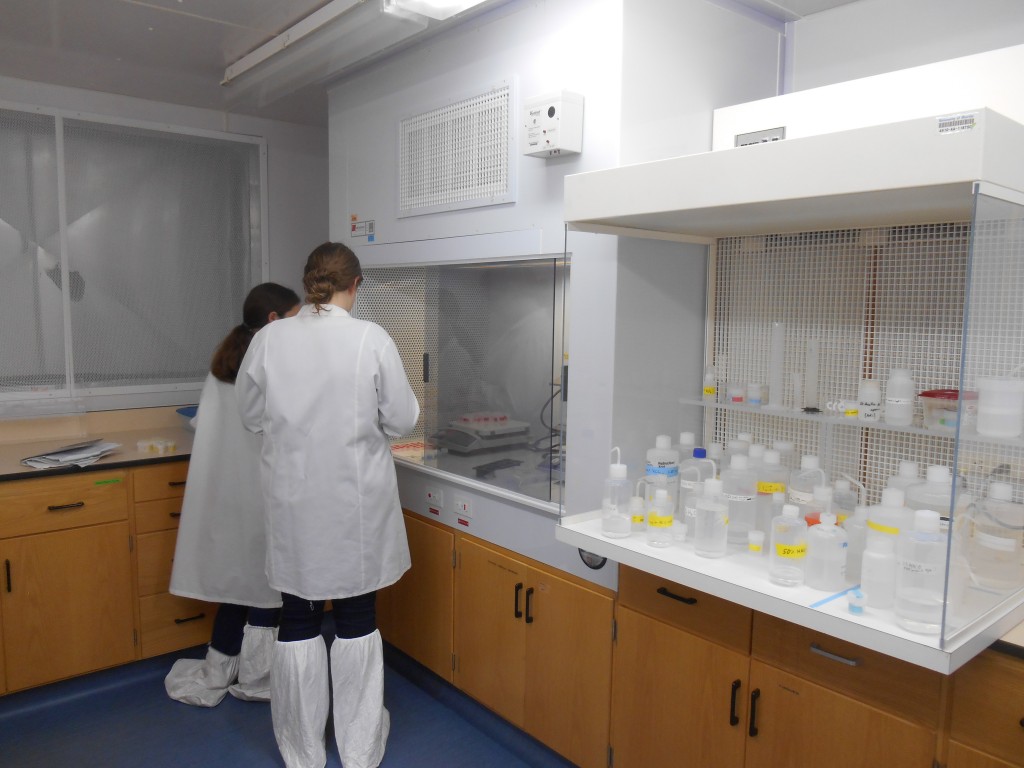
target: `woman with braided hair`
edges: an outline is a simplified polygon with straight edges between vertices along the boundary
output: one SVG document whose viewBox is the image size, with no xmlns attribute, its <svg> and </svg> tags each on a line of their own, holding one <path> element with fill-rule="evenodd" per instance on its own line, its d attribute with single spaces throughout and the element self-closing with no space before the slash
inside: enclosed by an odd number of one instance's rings
<svg viewBox="0 0 1024 768">
<path fill-rule="evenodd" d="M 254 336 L 236 380 L 242 419 L 248 429 L 263 436 L 261 471 L 267 514 L 269 584 L 283 593 L 282 617 L 271 669 L 271 710 L 275 736 L 287 768 L 322 768 L 326 763 L 325 732 L 331 701 L 336 741 L 344 768 L 376 768 L 382 760 L 391 722 L 383 703 L 383 658 L 375 611 L 375 591 L 396 582 L 411 564 L 389 439 L 412 431 L 420 411 L 394 342 L 380 326 L 351 316 L 362 275 L 358 259 L 346 245 L 325 242 L 310 254 L 304 272 L 306 303 L 295 317 L 271 324 Z M 321 630 L 325 601 L 331 599 L 335 631 L 329 654 Z"/>
</svg>

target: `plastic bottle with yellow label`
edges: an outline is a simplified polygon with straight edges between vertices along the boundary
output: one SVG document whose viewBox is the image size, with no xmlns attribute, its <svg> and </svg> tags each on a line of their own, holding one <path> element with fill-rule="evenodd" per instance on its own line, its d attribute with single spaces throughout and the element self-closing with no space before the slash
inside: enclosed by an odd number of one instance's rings
<svg viewBox="0 0 1024 768">
<path fill-rule="evenodd" d="M 798 586 L 804 583 L 804 571 L 807 548 L 807 524 L 800 516 L 798 507 L 788 503 L 782 507 L 782 514 L 772 520 L 770 533 L 769 568 L 769 577 L 772 582 L 784 586 Z"/>
</svg>

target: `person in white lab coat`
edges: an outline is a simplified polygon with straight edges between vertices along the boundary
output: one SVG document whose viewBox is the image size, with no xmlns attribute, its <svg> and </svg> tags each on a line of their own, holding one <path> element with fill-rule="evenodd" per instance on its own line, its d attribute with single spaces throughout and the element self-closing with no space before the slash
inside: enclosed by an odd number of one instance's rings
<svg viewBox="0 0 1024 768">
<path fill-rule="evenodd" d="M 268 530 L 267 572 L 271 586 L 283 592 L 282 616 L 271 668 L 271 710 L 275 736 L 287 768 L 322 768 L 326 763 L 325 730 L 332 695 L 328 685 L 328 665 L 333 689 L 333 718 L 336 741 L 344 768 L 375 768 L 381 761 L 391 725 L 383 702 L 383 658 L 375 611 L 376 590 L 397 582 L 411 562 L 388 437 L 403 436 L 414 428 L 420 411 L 394 342 L 380 326 L 351 316 L 362 274 L 358 258 L 343 244 L 325 243 L 309 254 L 303 280 L 308 300 L 296 317 L 270 324 L 256 335 L 241 365 L 236 386 L 244 425 L 263 437 L 261 466 Z M 326 599 L 332 600 L 335 635 L 328 655 L 321 629 Z"/>
<path fill-rule="evenodd" d="M 169 697 L 190 705 L 211 707 L 219 704 L 227 692 L 244 700 L 268 701 L 270 660 L 281 602 L 280 593 L 269 586 L 265 571 L 266 543 L 262 494 L 259 481 L 260 439 L 243 428 L 239 414 L 234 383 L 243 357 L 255 332 L 270 322 L 297 313 L 301 301 L 293 290 L 275 283 L 265 283 L 252 288 L 243 304 L 243 321 L 228 334 L 215 351 L 193 423 L 196 429 L 184 496 L 169 591 L 177 595 L 220 604 L 215 617 L 211 641 L 204 660 L 183 659 L 176 661 L 164 682 Z"/>
</svg>

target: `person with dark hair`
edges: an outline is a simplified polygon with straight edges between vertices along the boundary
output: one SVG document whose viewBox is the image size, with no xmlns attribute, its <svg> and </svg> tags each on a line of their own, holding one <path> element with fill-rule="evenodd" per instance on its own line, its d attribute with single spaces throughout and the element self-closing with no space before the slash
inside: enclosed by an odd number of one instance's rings
<svg viewBox="0 0 1024 768">
<path fill-rule="evenodd" d="M 332 700 L 335 738 L 344 768 L 376 768 L 383 757 L 391 722 L 384 706 L 382 641 L 376 626 L 375 591 L 396 582 L 411 564 L 389 439 L 412 431 L 420 411 L 394 342 L 380 326 L 351 316 L 362 274 L 357 256 L 343 244 L 325 243 L 309 254 L 303 279 L 307 301 L 296 317 L 272 324 L 256 335 L 241 365 L 236 386 L 244 425 L 262 436 L 262 479 L 267 507 L 268 571 L 270 585 L 283 593 L 282 616 L 271 668 L 271 713 L 276 740 L 287 768 L 322 768 L 326 763 L 325 729 Z M 329 654 L 321 630 L 326 599 L 331 599 L 335 633 Z"/>
<path fill-rule="evenodd" d="M 169 697 L 187 704 L 209 707 L 219 704 L 228 691 L 239 699 L 266 701 L 269 697 L 270 660 L 281 603 L 280 593 L 269 586 L 265 570 L 266 556 L 265 516 L 259 478 L 260 439 L 244 429 L 239 416 L 235 387 L 238 368 L 255 333 L 268 323 L 297 313 L 300 301 L 295 291 L 275 283 L 263 283 L 251 289 L 243 305 L 243 322 L 232 329 L 215 350 L 194 420 L 195 434 L 178 533 L 170 586 L 172 594 L 220 604 L 215 617 L 211 641 L 204 660 L 183 659 L 176 661 L 164 682 Z"/>
</svg>

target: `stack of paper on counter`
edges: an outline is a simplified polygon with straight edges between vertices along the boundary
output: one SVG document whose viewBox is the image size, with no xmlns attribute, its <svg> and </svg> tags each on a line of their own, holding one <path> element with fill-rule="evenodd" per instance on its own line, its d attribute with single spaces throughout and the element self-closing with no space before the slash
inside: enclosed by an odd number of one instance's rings
<svg viewBox="0 0 1024 768">
<path fill-rule="evenodd" d="M 83 467 L 93 463 L 99 459 L 112 453 L 122 446 L 118 443 L 104 442 L 102 438 L 90 440 L 60 447 L 50 452 L 24 458 L 21 463 L 26 466 L 42 469 L 48 469 L 64 467 L 73 465 Z"/>
</svg>

